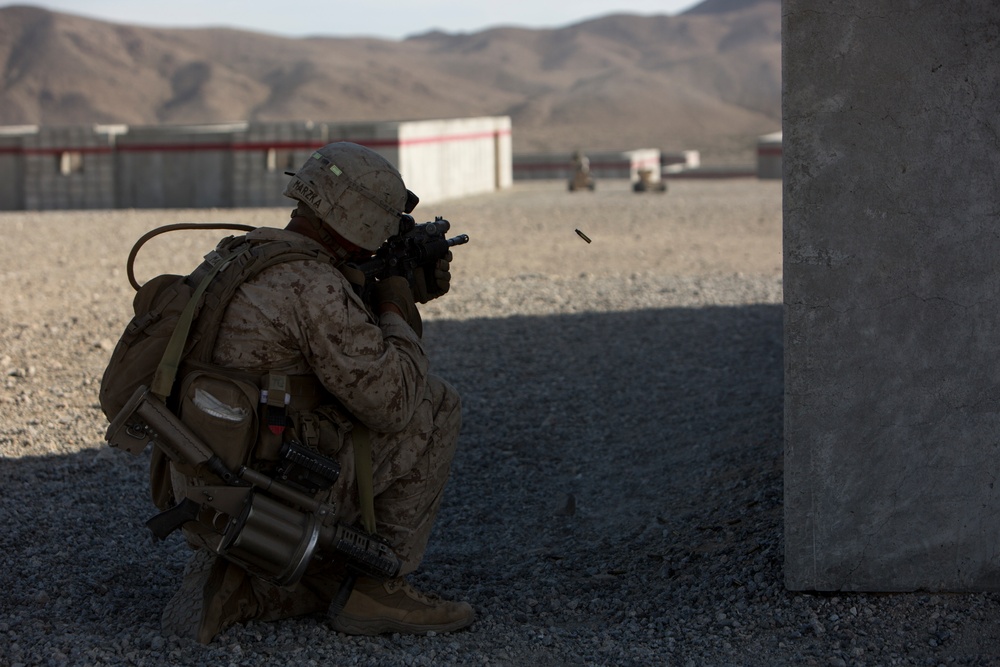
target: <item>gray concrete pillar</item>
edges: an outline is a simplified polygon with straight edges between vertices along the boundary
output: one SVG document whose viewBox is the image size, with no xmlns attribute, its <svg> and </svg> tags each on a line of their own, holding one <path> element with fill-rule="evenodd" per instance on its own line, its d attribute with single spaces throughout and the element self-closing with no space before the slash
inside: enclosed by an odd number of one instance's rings
<svg viewBox="0 0 1000 667">
<path fill-rule="evenodd" d="M 787 0 L 783 3 L 785 323 L 786 349 L 785 489 L 786 585 L 793 590 L 903 591 L 908 590 L 1000 590 L 1000 4 L 992 0 L 935 2 L 912 0 Z"/>
</svg>

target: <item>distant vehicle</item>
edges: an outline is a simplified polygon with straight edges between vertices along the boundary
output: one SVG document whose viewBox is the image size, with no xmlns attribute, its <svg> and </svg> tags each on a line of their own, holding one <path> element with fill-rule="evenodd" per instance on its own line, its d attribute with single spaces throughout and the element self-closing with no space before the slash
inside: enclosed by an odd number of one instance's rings
<svg viewBox="0 0 1000 667">
<path fill-rule="evenodd" d="M 586 189 L 594 192 L 596 184 L 594 178 L 591 176 L 589 159 L 579 151 L 575 151 L 573 155 L 573 163 L 574 171 L 568 183 L 568 188 L 570 192 Z"/>
<path fill-rule="evenodd" d="M 639 179 L 633 183 L 633 191 L 638 193 L 645 192 L 656 192 L 665 193 L 667 190 L 667 185 L 665 181 L 661 180 L 653 181 L 653 169 L 641 169 L 638 171 Z"/>
</svg>

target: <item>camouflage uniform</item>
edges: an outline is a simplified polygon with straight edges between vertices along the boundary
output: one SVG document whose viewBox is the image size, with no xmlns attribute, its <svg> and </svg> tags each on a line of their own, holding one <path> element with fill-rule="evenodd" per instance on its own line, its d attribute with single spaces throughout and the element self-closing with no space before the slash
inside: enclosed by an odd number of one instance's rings
<svg viewBox="0 0 1000 667">
<path fill-rule="evenodd" d="M 212 362 L 223 366 L 261 373 L 314 374 L 331 397 L 332 409 L 342 415 L 348 413 L 370 429 L 377 533 L 388 540 L 403 563 L 401 577 L 415 570 L 422 558 L 448 476 L 461 422 L 459 396 L 453 387 L 428 372 L 428 361 L 419 337 L 401 316 L 389 312 L 376 317 L 355 293 L 348 279 L 331 263 L 321 260 L 281 263 L 267 269 L 238 289 L 223 318 Z M 217 559 L 204 565 L 228 570 L 215 578 L 224 582 L 217 601 L 224 625 L 253 618 L 271 620 L 325 610 L 336 591 L 340 576 L 339 568 L 317 564 L 293 587 L 281 588 L 248 574 L 236 565 Z M 350 437 L 328 424 L 319 448 L 338 460 L 343 470 L 331 493 L 341 521 L 354 523 L 360 515 L 354 457 Z M 248 240 L 282 240 L 308 245 L 314 242 L 288 230 L 261 228 L 249 233 Z M 189 481 L 175 472 L 173 478 L 177 498 Z M 314 412 L 323 415 L 324 405 Z"/>
</svg>

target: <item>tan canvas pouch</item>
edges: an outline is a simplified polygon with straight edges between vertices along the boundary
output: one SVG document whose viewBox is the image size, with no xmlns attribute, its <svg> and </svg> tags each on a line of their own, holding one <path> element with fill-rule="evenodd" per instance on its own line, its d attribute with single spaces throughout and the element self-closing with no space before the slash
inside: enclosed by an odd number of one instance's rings
<svg viewBox="0 0 1000 667">
<path fill-rule="evenodd" d="M 341 411 L 332 406 L 320 406 L 311 412 L 317 418 L 318 430 L 318 442 L 316 446 L 319 452 L 327 456 L 336 458 L 348 440 L 348 435 L 353 427 L 353 421 Z"/>
<path fill-rule="evenodd" d="M 250 452 L 257 440 L 259 426 L 257 411 L 259 392 L 256 386 L 248 382 L 209 371 L 195 371 L 185 377 L 180 388 L 179 417 L 223 462 L 230 470 L 235 470 L 247 462 Z M 190 475 L 194 470 L 184 470 L 184 466 L 177 466 L 178 470 Z"/>
<path fill-rule="evenodd" d="M 256 385 L 205 370 L 197 370 L 186 375 L 180 387 L 179 418 L 233 471 L 244 463 L 251 447 L 256 442 L 258 423 L 256 409 L 259 394 Z M 162 511 L 173 507 L 179 498 L 184 498 L 186 487 L 222 482 L 212 478 L 207 471 L 198 471 L 193 466 L 171 462 L 159 448 L 153 448 L 150 469 L 150 492 L 155 505 Z"/>
</svg>

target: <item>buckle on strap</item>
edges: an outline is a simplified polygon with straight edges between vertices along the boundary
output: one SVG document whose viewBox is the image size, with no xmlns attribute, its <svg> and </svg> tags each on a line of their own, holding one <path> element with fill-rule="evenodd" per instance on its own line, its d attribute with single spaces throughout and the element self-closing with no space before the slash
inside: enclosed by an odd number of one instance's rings
<svg viewBox="0 0 1000 667">
<path fill-rule="evenodd" d="M 311 448 L 316 449 L 319 447 L 320 439 L 320 430 L 318 420 L 314 415 L 307 413 L 300 413 L 297 418 L 299 433 L 304 444 Z"/>
<path fill-rule="evenodd" d="M 204 256 L 203 261 L 194 271 L 185 278 L 185 282 L 192 287 L 197 287 L 206 276 L 222 264 L 218 271 L 220 273 L 224 272 L 232 262 L 251 248 L 250 244 L 244 241 L 232 247 L 225 247 L 226 242 L 230 242 L 236 237 L 227 237 L 219 245 Z"/>
<path fill-rule="evenodd" d="M 263 410 L 263 420 L 270 431 L 276 435 L 281 435 L 288 424 L 288 406 L 291 401 L 291 395 L 288 391 L 288 379 L 286 375 L 268 374 L 267 379 L 267 387 L 261 391 L 260 398 Z"/>
</svg>

